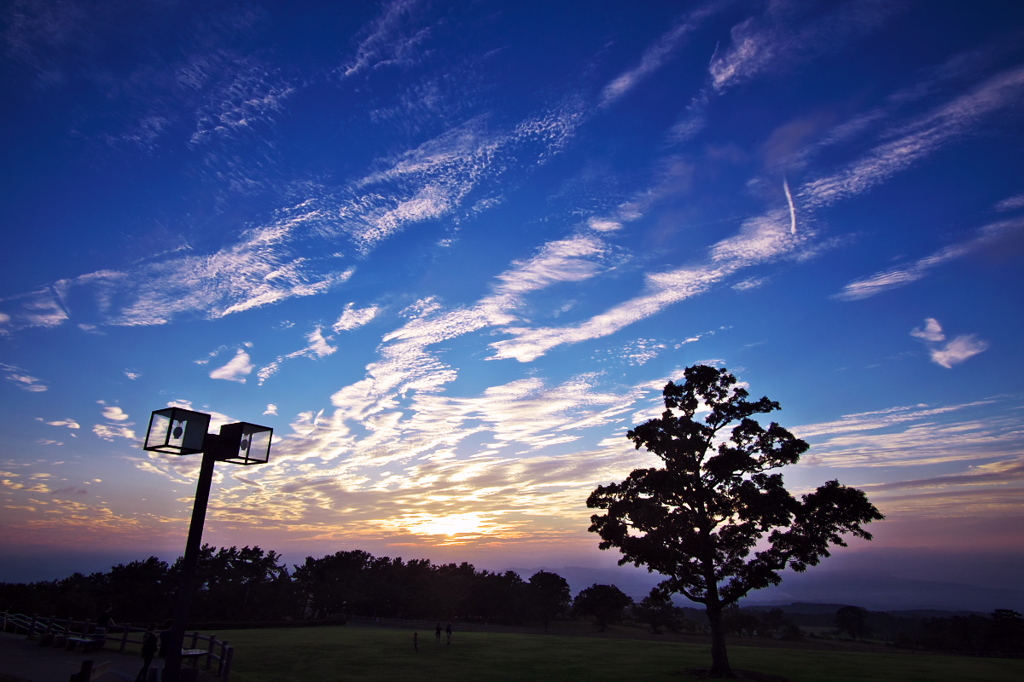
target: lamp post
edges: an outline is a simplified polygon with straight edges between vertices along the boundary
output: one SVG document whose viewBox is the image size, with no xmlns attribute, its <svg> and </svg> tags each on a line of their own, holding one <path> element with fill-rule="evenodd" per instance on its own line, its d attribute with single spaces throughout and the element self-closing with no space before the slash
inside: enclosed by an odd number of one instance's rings
<svg viewBox="0 0 1024 682">
<path fill-rule="evenodd" d="M 186 547 L 182 561 L 171 629 L 168 636 L 165 681 L 178 682 L 181 668 L 181 654 L 187 617 L 200 550 L 203 529 L 215 462 L 219 460 L 244 465 L 262 464 L 268 462 L 273 432 L 272 428 L 243 422 L 222 425 L 218 434 L 207 433 L 211 415 L 177 407 L 169 407 L 152 413 L 143 449 L 177 455 L 202 454 L 202 460 Z"/>
</svg>

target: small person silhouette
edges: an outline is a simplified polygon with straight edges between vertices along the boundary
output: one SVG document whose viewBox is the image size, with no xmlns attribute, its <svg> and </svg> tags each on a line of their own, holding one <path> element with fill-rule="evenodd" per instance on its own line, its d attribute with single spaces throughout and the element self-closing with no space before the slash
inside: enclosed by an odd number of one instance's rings
<svg viewBox="0 0 1024 682">
<path fill-rule="evenodd" d="M 441 643 L 441 634 L 442 630 L 440 622 L 437 622 L 435 629 L 435 644 L 438 645 Z"/>
<path fill-rule="evenodd" d="M 450 622 L 448 622 L 446 628 L 447 640 L 447 644 L 451 645 L 452 631 L 452 626 Z"/>
<path fill-rule="evenodd" d="M 418 652 L 418 632 L 414 632 L 414 650 Z"/>
<path fill-rule="evenodd" d="M 152 623 L 143 636 L 143 642 L 141 652 L 143 659 L 143 665 L 136 677 L 136 682 L 146 682 L 148 678 L 153 659 L 158 650 L 158 637 L 156 633 L 156 624 Z"/>
</svg>

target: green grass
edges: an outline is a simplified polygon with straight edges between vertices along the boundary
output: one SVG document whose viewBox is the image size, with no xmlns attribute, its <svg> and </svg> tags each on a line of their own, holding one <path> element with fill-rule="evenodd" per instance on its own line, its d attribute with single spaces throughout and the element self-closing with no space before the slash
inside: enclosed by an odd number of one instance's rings
<svg viewBox="0 0 1024 682">
<path fill-rule="evenodd" d="M 692 680 L 684 671 L 709 665 L 710 646 L 663 641 L 528 634 L 456 632 L 451 645 L 435 645 L 432 631 L 420 631 L 420 651 L 414 651 L 412 631 L 379 628 L 327 627 L 232 631 L 217 634 L 236 647 L 231 682 L 287 682 L 377 680 L 391 682 L 414 682 L 480 680 L 499 682 L 598 682 Z M 951 681 L 1006 682 L 1024 680 L 1024 661 L 930 655 L 824 651 L 807 649 L 730 646 L 729 653 L 733 667 L 781 676 L 795 682 Z"/>
</svg>

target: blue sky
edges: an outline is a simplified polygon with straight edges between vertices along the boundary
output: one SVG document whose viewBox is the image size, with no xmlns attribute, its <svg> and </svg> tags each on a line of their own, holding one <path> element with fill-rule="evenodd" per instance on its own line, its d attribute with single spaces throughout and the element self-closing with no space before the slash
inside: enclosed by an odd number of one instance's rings
<svg viewBox="0 0 1024 682">
<path fill-rule="evenodd" d="M 259 544 L 295 561 L 344 549 L 497 568 L 614 564 L 587 531 L 587 493 L 652 460 L 624 437 L 626 429 L 656 413 L 661 386 L 696 362 L 729 367 L 752 391 L 783 403 L 776 419 L 813 445 L 801 464 L 785 472 L 791 489 L 804 492 L 833 477 L 864 489 L 887 516 L 871 545 L 856 544 L 835 558 L 900 578 L 1012 587 L 1024 566 L 1021 321 L 1024 239 L 1024 5 L 1013 2 L 419 2 L 302 3 L 40 2 L 6 3 L 2 21 L 3 266 L 0 270 L 0 506 L 0 535 L 15 561 L 0 579 L 22 579 L 25 565 L 55 578 L 94 562 L 177 555 L 183 545 L 198 460 L 145 453 L 140 446 L 151 411 L 176 404 L 276 429 L 271 463 L 257 467 L 219 465 L 204 539 L 218 545 Z"/>
</svg>

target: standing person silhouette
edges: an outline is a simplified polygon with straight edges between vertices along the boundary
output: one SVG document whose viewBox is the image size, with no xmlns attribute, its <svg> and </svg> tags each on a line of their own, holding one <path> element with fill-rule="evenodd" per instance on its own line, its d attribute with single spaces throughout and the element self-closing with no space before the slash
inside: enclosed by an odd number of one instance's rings
<svg viewBox="0 0 1024 682">
<path fill-rule="evenodd" d="M 166 659 L 169 654 L 170 634 L 170 630 L 173 624 L 173 620 L 169 619 L 164 623 L 163 629 L 158 636 L 158 642 L 159 644 L 158 651 L 157 678 L 158 682 L 162 681 L 162 676 L 163 670 L 166 666 Z"/>
<path fill-rule="evenodd" d="M 440 622 L 437 622 L 435 629 L 435 644 L 438 645 L 441 643 L 441 634 L 442 630 Z"/>
<path fill-rule="evenodd" d="M 154 657 L 158 650 L 158 638 L 156 632 L 156 624 L 152 623 L 144 634 L 141 654 L 143 658 L 143 666 L 135 678 L 136 682 L 146 682 L 148 677 L 148 673 Z"/>
<path fill-rule="evenodd" d="M 447 640 L 447 644 L 451 645 L 452 631 L 452 626 L 450 622 L 448 622 L 446 628 Z"/>
</svg>

